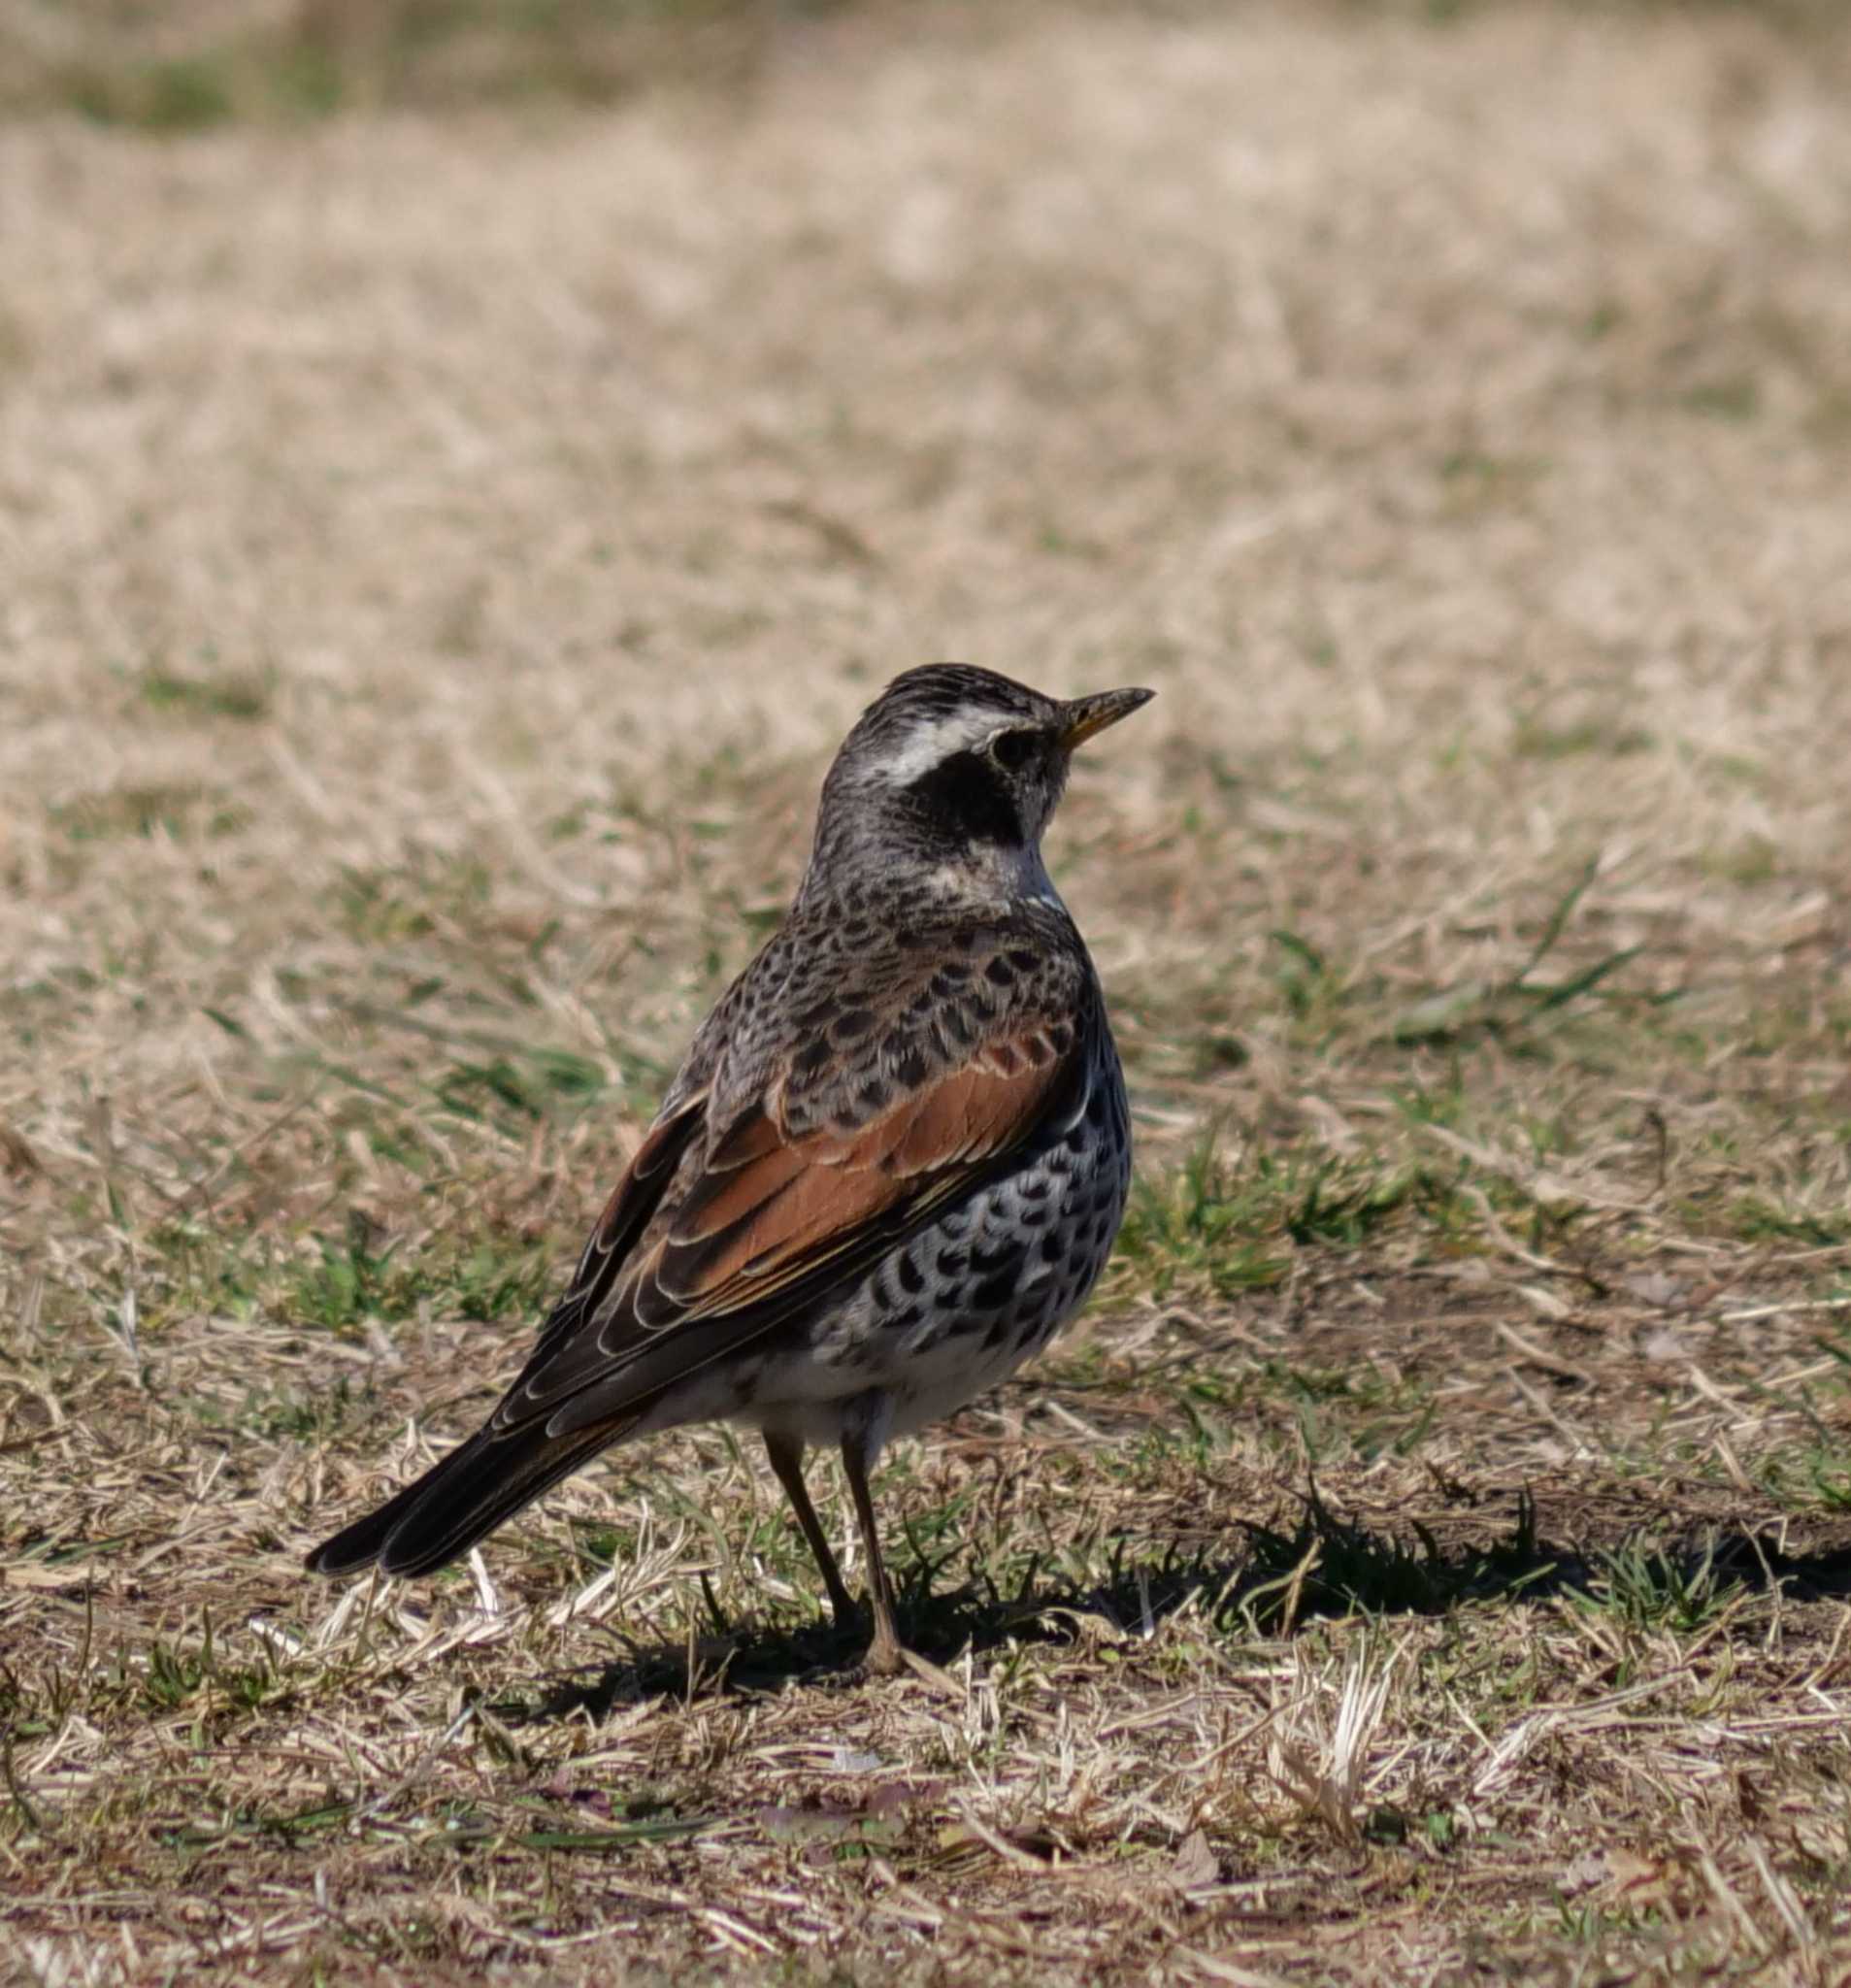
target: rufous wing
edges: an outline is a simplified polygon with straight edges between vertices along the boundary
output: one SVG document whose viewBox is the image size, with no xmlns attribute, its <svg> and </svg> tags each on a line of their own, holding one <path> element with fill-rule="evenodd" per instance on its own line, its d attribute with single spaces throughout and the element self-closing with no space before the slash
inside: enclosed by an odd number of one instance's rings
<svg viewBox="0 0 1851 1988">
<path fill-rule="evenodd" d="M 678 1381 L 774 1329 L 827 1291 L 863 1273 L 934 1209 L 979 1182 L 1048 1121 L 1084 1104 L 1085 1070 L 1077 1048 L 1055 1049 L 1043 1034 L 1029 1034 L 980 1047 L 967 1062 L 898 1093 L 880 1112 L 853 1127 L 826 1126 L 792 1139 L 780 1124 L 775 1096 L 742 1113 L 657 1216 L 598 1311 L 531 1367 L 497 1413 L 509 1426 L 543 1414 L 556 1435 L 651 1401 Z"/>
</svg>

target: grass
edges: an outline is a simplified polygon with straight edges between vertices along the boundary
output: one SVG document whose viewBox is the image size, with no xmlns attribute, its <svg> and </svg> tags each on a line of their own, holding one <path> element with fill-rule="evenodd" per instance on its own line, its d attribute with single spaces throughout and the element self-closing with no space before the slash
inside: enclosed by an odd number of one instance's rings
<svg viewBox="0 0 1851 1988">
<path fill-rule="evenodd" d="M 0 1979 L 1831 1982 L 1851 1966 L 1851 1014 L 1843 994 L 1842 770 L 1851 751 L 1842 25 L 1800 11 L 1576 5 L 884 12 L 713 8 L 692 45 L 643 9 L 0 12 Z M 298 1571 L 310 1544 L 474 1426 L 520 1352 L 701 1016 L 801 871 L 826 754 L 873 686 L 933 653 L 1161 693 L 1078 770 L 1050 862 L 1094 944 L 1132 1079 L 1140 1177 L 1118 1252 L 1087 1318 L 1029 1373 L 891 1457 L 878 1487 L 915 1645 L 934 1669 L 872 1685 L 821 1615 L 813 1570 L 750 1443 L 717 1428 L 618 1451 L 426 1583 L 337 1589 Z M 278 53 L 320 33 L 337 51 L 291 100 Z"/>
<path fill-rule="evenodd" d="M 94 123 L 174 139 L 234 122 L 303 123 L 342 113 L 408 105 L 458 109 L 486 103 L 604 105 L 666 78 L 710 83 L 743 76 L 765 60 L 782 13 L 743 0 L 260 0 L 234 8 L 196 3 L 143 19 L 104 4 L 53 11 L 23 0 L 0 20 L 0 52 L 7 56 L 0 110 L 64 108 Z M 789 9 L 790 18 L 831 11 L 825 6 Z"/>
<path fill-rule="evenodd" d="M 711 88 L 756 83 L 810 30 L 855 13 L 894 20 L 892 0 L 194 0 L 146 13 L 98 0 L 55 7 L 43 0 L 14 0 L 0 15 L 0 113 L 63 111 L 98 125 L 174 140 L 234 123 L 301 125 L 340 115 L 408 108 L 451 111 L 490 107 L 601 109 L 666 83 Z M 1539 463 L 1460 447 L 1440 456 L 1439 476 L 1467 486 L 1458 500 L 1468 505 L 1518 491 Z M 1469 24 L 1503 0 L 1347 0 L 1350 13 L 1370 22 L 1442 31 Z M 1752 420 L 1759 412 L 1761 384 L 1751 373 L 1724 371 L 1683 389 L 1682 406 L 1718 420 Z M 1834 0 L 1757 0 L 1752 13 L 1770 29 L 1810 42 L 1835 23 Z M 799 507 L 793 512 L 851 560 L 867 558 L 867 545 L 839 520 Z M 1606 300 L 1590 311 L 1585 335 L 1603 338 L 1622 321 L 1623 307 Z M 1084 549 L 1085 539 L 1050 522 L 1041 535 L 1047 550 Z M 935 27 L 972 25 L 969 10 L 940 2 Z M 1138 12 L 1137 0 L 1087 0 L 1100 11 Z M 1627 0 L 1637 12 L 1663 12 L 1679 0 Z M 1739 0 L 1701 0 L 1705 12 L 1728 15 Z"/>
</svg>

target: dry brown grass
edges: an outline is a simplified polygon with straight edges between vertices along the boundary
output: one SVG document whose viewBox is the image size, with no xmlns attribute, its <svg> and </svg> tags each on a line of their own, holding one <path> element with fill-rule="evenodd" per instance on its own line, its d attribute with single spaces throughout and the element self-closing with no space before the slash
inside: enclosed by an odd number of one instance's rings
<svg viewBox="0 0 1851 1988">
<path fill-rule="evenodd" d="M 1226 12 L 789 19 L 749 86 L 585 111 L 377 116 L 159 142 L 50 116 L 0 129 L 0 1971 L 26 1982 L 595 1980 L 1844 1980 L 1851 1966 L 1851 1217 L 1847 1198 L 1845 768 L 1851 761 L 1851 167 L 1843 30 L 1794 38 L 1734 13 L 1494 8 L 1464 17 L 1260 6 Z M 505 1374 L 694 1020 L 791 885 L 821 761 L 873 683 L 931 655 L 976 658 L 1061 688 L 1143 679 L 1163 696 L 1075 784 L 1052 855 L 1111 988 L 1137 1098 L 1144 1186 L 1103 1302 L 1042 1368 L 891 1463 L 883 1487 L 916 1639 L 942 1674 L 869 1686 L 818 1621 L 810 1567 L 759 1461 L 711 1430 L 616 1456 L 435 1583 L 374 1594 L 302 1579 L 300 1549 L 469 1423 Z"/>
</svg>

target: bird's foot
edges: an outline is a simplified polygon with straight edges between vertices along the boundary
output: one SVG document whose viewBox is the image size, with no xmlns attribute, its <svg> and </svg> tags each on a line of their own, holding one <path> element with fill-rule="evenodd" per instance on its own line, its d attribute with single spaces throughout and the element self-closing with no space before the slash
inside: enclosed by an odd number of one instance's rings
<svg viewBox="0 0 1851 1988">
<path fill-rule="evenodd" d="M 901 1674 L 907 1670 L 906 1653 L 897 1638 L 876 1634 L 865 1657 L 865 1668 L 871 1676 L 889 1677 Z"/>
</svg>

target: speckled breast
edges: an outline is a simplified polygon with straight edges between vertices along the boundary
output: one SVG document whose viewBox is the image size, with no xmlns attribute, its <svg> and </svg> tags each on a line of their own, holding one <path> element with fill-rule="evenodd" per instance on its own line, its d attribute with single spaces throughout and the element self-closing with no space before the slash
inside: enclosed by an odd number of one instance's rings
<svg viewBox="0 0 1851 1988">
<path fill-rule="evenodd" d="M 891 1393 L 897 1434 L 949 1413 L 1012 1372 L 1080 1308 L 1106 1263 L 1124 1213 L 1131 1151 L 1126 1097 L 1117 1059 L 1107 1041 L 1093 1066 L 1084 1097 L 1067 1120 L 1050 1126 L 1010 1170 L 957 1204 L 894 1251 L 834 1316 L 820 1321 L 811 1355 L 844 1392 L 877 1388 Z"/>
</svg>

